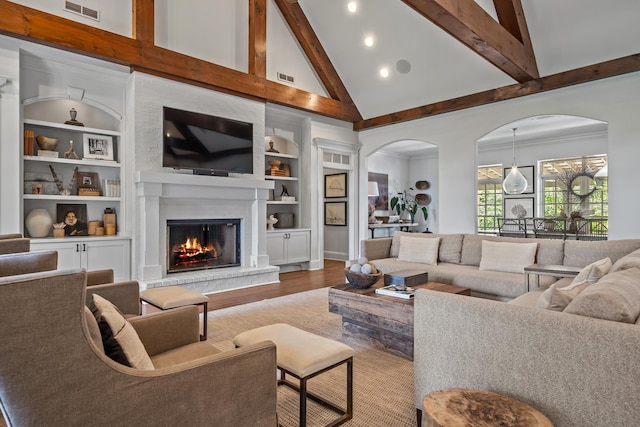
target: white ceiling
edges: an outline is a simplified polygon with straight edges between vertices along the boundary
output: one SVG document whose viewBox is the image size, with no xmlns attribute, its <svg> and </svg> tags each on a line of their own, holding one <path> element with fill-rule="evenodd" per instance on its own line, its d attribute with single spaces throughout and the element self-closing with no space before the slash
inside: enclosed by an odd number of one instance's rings
<svg viewBox="0 0 640 427">
<path fill-rule="evenodd" d="M 351 14 L 347 11 L 347 0 L 297 0 L 304 12 L 361 114 L 365 119 L 516 83 L 511 78 L 398 0 L 358 0 L 358 12 Z M 545 76 L 640 52 L 640 0 L 521 0 L 524 9 L 540 75 Z M 411 71 L 405 75 L 396 71 L 395 63 L 403 58 L 411 63 Z M 490 15 L 495 16 L 492 0 L 476 0 Z M 386 81 L 378 76 L 378 70 L 382 66 L 388 66 L 392 72 Z M 368 33 L 374 35 L 376 43 L 372 48 L 365 48 L 363 40 Z"/>
</svg>

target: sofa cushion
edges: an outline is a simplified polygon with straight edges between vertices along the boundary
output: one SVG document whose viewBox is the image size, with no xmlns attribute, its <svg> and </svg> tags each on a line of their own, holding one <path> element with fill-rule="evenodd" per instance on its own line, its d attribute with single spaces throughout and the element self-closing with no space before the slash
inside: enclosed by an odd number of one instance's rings
<svg viewBox="0 0 640 427">
<path fill-rule="evenodd" d="M 393 234 L 393 237 L 389 257 L 397 258 L 399 254 L 401 237 L 406 235 L 418 238 L 440 238 L 440 244 L 438 256 L 438 261 L 443 262 L 447 262 L 459 264 L 461 261 L 461 256 L 463 240 L 463 234 L 440 234 L 418 233 L 413 233 L 398 231 Z"/>
<path fill-rule="evenodd" d="M 105 354 L 115 361 L 124 365 L 139 369 L 153 370 L 154 367 L 140 339 L 132 325 L 129 323 L 115 306 L 107 300 L 96 294 L 94 294 L 90 304 L 90 308 L 98 324 L 102 338 Z"/>
<path fill-rule="evenodd" d="M 541 294 L 536 304 L 536 307 L 556 311 L 563 311 L 571 301 L 581 293 L 590 283 L 586 280 L 582 280 L 571 284 L 565 287 L 558 287 L 556 282 L 553 284 Z"/>
<path fill-rule="evenodd" d="M 640 239 L 627 239 L 625 240 L 597 241 L 577 241 L 569 240 L 565 241 L 564 257 L 562 265 L 577 266 L 583 267 L 591 263 L 604 258 L 609 257 L 613 263 L 628 254 L 640 248 Z"/>
<path fill-rule="evenodd" d="M 635 323 L 640 314 L 640 268 L 631 268 L 606 275 L 595 284 L 589 286 L 574 299 L 566 308 L 564 312 L 603 319 L 631 323 Z"/>
<path fill-rule="evenodd" d="M 421 238 L 406 236 L 407 235 L 401 237 L 401 243 L 398 258 L 398 260 L 410 262 L 414 262 L 433 265 L 437 265 L 438 255 L 438 251 L 440 242 L 440 238 Z"/>
<path fill-rule="evenodd" d="M 528 239 L 504 237 L 469 234 L 465 234 L 462 247 L 461 263 L 467 265 L 474 265 L 479 266 L 482 253 L 482 242 L 486 240 L 491 241 L 521 243 L 519 244 L 537 242 L 538 246 L 535 263 L 543 264 L 562 265 L 563 259 L 564 241 L 560 240 L 546 239 Z"/>
<path fill-rule="evenodd" d="M 482 241 L 482 254 L 479 269 L 505 272 L 524 273 L 524 267 L 535 263 L 535 257 L 538 246 L 538 243 L 522 243 L 500 242 Z"/>
<path fill-rule="evenodd" d="M 639 250 L 634 251 L 627 255 L 617 260 L 613 265 L 610 270 L 611 273 L 618 271 L 624 270 L 630 268 L 640 268 L 640 248 Z"/>
<path fill-rule="evenodd" d="M 612 264 L 611 259 L 608 257 L 594 262 L 590 264 L 583 268 L 579 274 L 573 279 L 572 283 L 581 283 L 586 281 L 589 284 L 594 284 L 609 272 L 611 268 Z"/>
</svg>

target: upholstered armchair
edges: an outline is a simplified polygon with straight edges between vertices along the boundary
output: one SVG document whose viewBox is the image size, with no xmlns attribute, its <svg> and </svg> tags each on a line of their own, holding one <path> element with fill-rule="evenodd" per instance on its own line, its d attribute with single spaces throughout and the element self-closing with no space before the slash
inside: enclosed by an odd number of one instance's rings
<svg viewBox="0 0 640 427">
<path fill-rule="evenodd" d="M 9 276 L 39 272 L 53 270 L 57 269 L 58 255 L 57 251 L 43 251 L 41 252 L 23 252 L 0 255 L 0 277 Z"/>
<path fill-rule="evenodd" d="M 221 352 L 207 342 L 199 342 L 197 307 L 184 307 L 130 320 L 154 364 L 153 369 L 137 369 L 117 363 L 103 353 L 96 319 L 85 306 L 86 272 L 80 270 L 39 273 L 0 278 L 0 401 L 4 415 L 9 425 L 82 425 L 103 426 L 126 425 L 154 425 L 276 426 L 276 350 L 272 341 Z M 184 325 L 189 331 L 179 332 L 176 325 Z M 180 316 L 179 320 L 167 321 L 172 316 Z M 157 356 L 167 354 L 163 361 Z"/>
<path fill-rule="evenodd" d="M 87 271 L 87 279 L 86 302 L 88 306 L 93 294 L 97 294 L 108 300 L 112 303 L 117 306 L 120 311 L 128 315 L 141 315 L 141 306 L 139 292 L 139 283 L 136 281 L 130 281 L 114 282 L 114 275 L 113 270 L 109 269 L 102 270 Z"/>
<path fill-rule="evenodd" d="M 13 234 L 6 234 L 0 235 L 0 254 L 6 254 L 22 252 L 29 252 L 30 248 L 30 239 L 24 238 L 21 234 L 15 233 Z"/>
</svg>

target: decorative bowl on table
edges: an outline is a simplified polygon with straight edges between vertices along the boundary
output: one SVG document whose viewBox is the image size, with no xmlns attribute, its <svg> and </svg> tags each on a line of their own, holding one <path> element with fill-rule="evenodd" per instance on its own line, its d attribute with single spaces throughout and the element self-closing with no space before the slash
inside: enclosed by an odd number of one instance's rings
<svg viewBox="0 0 640 427">
<path fill-rule="evenodd" d="M 56 149 L 58 144 L 59 140 L 58 138 L 52 138 L 41 135 L 40 135 L 35 138 L 37 139 L 36 140 L 37 144 L 40 149 L 48 151 L 52 151 Z"/>
<path fill-rule="evenodd" d="M 361 289 L 365 289 L 370 287 L 378 281 L 382 275 L 380 271 L 374 274 L 367 274 L 359 272 L 352 271 L 348 268 L 345 268 L 345 276 L 347 280 L 354 288 Z"/>
</svg>

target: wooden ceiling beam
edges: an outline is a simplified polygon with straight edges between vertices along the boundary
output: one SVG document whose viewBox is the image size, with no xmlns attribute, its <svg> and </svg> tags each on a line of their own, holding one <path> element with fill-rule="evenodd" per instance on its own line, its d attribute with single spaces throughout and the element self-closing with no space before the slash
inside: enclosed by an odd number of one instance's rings
<svg viewBox="0 0 640 427">
<path fill-rule="evenodd" d="M 245 73 L 153 45 L 153 25 L 143 22 L 153 18 L 153 0 L 135 0 L 132 4 L 134 16 L 133 39 L 4 0 L 0 0 L 0 34 L 10 36 L 128 66 L 136 70 L 247 98 L 277 103 L 308 111 L 312 105 L 315 113 L 340 120 L 354 122 L 362 119 L 354 104 L 309 93 L 275 82 L 268 81 L 264 76 L 258 75 L 261 65 L 254 64 L 256 75 Z M 259 52 L 260 36 L 256 35 L 253 42 Z M 259 4 L 266 0 L 254 0 Z M 272 100 L 267 93 L 274 95 Z"/>
<path fill-rule="evenodd" d="M 266 52 L 267 48 L 266 25 L 266 0 L 249 0 L 249 46 L 248 73 L 266 79 Z"/>
<path fill-rule="evenodd" d="M 364 120 L 354 123 L 354 130 L 359 131 L 447 113 L 464 109 L 539 93 L 597 80 L 640 71 L 640 53 L 548 76 L 520 84 L 516 84 L 426 105 Z"/>
<path fill-rule="evenodd" d="M 281 12 L 283 16 L 325 88 L 331 98 L 338 100 L 345 104 L 352 105 L 354 109 L 357 109 L 347 90 L 334 67 L 302 10 L 297 2 L 290 2 L 287 0 L 274 0 Z"/>
<path fill-rule="evenodd" d="M 461 42 L 497 67 L 518 82 L 523 83 L 540 77 L 538 71 L 533 50 L 492 18 L 473 0 L 401 0 L 407 5 Z M 524 15 L 518 17 L 519 29 L 522 34 L 523 40 L 529 38 Z M 514 0 L 513 5 L 517 13 L 516 3 L 520 1 Z"/>
</svg>

